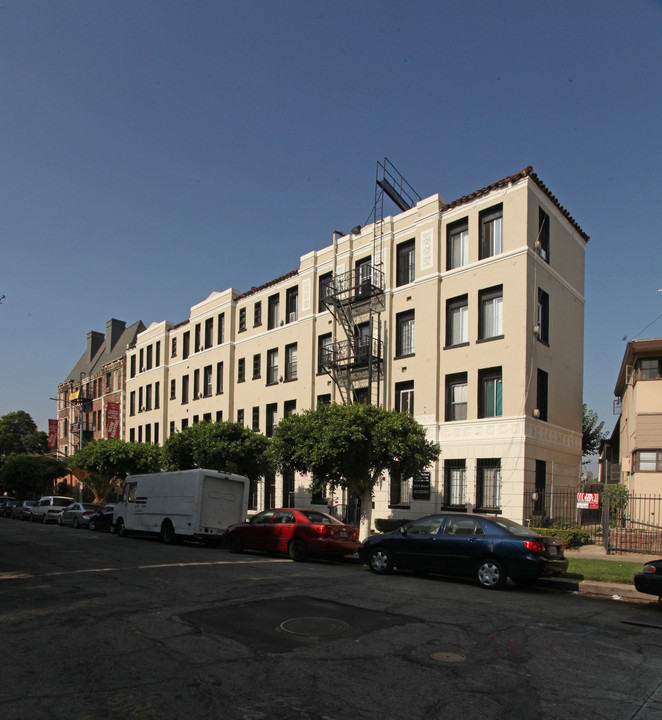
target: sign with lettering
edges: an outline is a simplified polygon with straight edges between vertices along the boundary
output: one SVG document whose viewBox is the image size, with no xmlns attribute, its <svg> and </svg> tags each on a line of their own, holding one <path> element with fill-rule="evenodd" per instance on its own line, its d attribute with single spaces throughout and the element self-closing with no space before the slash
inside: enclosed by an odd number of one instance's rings
<svg viewBox="0 0 662 720">
<path fill-rule="evenodd" d="M 430 500 L 431 484 L 431 472 L 425 471 L 418 476 L 413 478 L 412 495 L 412 499 L 417 500 Z"/>
</svg>

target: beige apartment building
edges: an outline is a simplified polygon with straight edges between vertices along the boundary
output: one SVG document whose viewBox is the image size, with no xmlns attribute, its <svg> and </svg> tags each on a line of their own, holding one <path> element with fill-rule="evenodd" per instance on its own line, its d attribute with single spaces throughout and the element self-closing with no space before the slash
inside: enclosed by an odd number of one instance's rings
<svg viewBox="0 0 662 720">
<path fill-rule="evenodd" d="M 156 322 L 139 334 L 128 352 L 124 427 L 126 440 L 161 443 L 171 434 L 197 422 L 233 419 L 269 436 L 282 416 L 314 407 L 320 402 L 368 401 L 414 415 L 441 449 L 440 459 L 420 478 L 393 481 L 386 475 L 375 489 L 373 517 L 415 517 L 444 508 L 495 511 L 517 521 L 526 521 L 527 501 L 536 490 L 577 486 L 581 466 L 585 247 L 589 238 L 534 173 L 527 169 L 448 204 L 440 195 L 409 201 L 384 179 L 380 185 L 401 211 L 389 217 L 375 211 L 375 222 L 350 233 L 333 233 L 327 246 L 301 257 L 298 269 L 248 292 L 214 292 L 193 308 L 183 323 Z M 252 508 L 335 503 L 351 507 L 353 498 L 311 496 L 306 475 L 289 473 L 263 479 L 252 488 Z"/>
<path fill-rule="evenodd" d="M 621 409 L 620 417 L 609 441 L 605 441 L 607 462 L 620 463 L 620 479 L 627 487 L 631 496 L 658 495 L 662 492 L 662 338 L 629 341 L 627 345 L 614 392 Z"/>
</svg>

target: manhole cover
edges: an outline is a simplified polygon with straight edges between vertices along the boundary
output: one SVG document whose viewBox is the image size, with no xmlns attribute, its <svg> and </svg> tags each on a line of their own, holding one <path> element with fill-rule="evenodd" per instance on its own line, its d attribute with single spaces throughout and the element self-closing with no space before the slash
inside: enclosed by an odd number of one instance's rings
<svg viewBox="0 0 662 720">
<path fill-rule="evenodd" d="M 450 652 L 438 652 L 432 654 L 431 657 L 435 661 L 447 663 L 453 663 L 465 661 L 466 657 L 462 654 Z"/>
<path fill-rule="evenodd" d="M 284 631 L 296 635 L 315 636 L 315 637 L 335 635 L 344 632 L 350 628 L 349 624 L 339 619 L 324 617 L 300 617 L 286 620 L 281 623 L 280 628 Z"/>
</svg>

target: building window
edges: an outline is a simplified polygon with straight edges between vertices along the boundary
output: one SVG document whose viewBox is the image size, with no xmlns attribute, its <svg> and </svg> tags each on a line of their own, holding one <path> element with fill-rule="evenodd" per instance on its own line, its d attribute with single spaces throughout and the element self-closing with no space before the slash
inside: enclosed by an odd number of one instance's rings
<svg viewBox="0 0 662 720">
<path fill-rule="evenodd" d="M 210 397 L 213 391 L 212 386 L 212 365 L 204 366 L 203 373 L 203 393 L 204 397 Z"/>
<path fill-rule="evenodd" d="M 286 292 L 286 315 L 285 322 L 290 323 L 296 321 L 298 318 L 298 287 L 288 288 Z"/>
<path fill-rule="evenodd" d="M 446 421 L 458 421 L 467 419 L 467 402 L 468 394 L 467 373 L 465 372 L 446 376 Z"/>
<path fill-rule="evenodd" d="M 145 410 L 149 412 L 152 408 L 152 395 L 153 389 L 151 383 L 145 387 Z"/>
<path fill-rule="evenodd" d="M 201 337 L 201 324 L 197 323 L 195 326 L 195 352 L 198 352 L 202 350 Z"/>
<path fill-rule="evenodd" d="M 278 384 L 278 349 L 272 349 L 267 351 L 267 385 Z"/>
<path fill-rule="evenodd" d="M 488 459 L 478 459 L 477 464 L 476 489 L 477 493 L 476 498 L 476 507 L 480 509 L 500 509 L 501 471 L 501 463 L 499 459 L 486 458 Z"/>
<path fill-rule="evenodd" d="M 225 317 L 224 313 L 220 313 L 217 318 L 217 344 L 221 344 L 224 343 L 225 327 Z"/>
<path fill-rule="evenodd" d="M 330 367 L 333 359 L 332 346 L 332 334 L 328 333 L 318 337 L 317 347 L 318 351 L 317 358 L 318 356 L 317 371 L 318 373 L 322 373 L 325 367 Z"/>
<path fill-rule="evenodd" d="M 333 293 L 333 275 L 330 271 L 319 276 L 318 285 L 319 290 L 318 293 L 318 312 L 324 312 L 327 308 L 324 300 L 330 298 Z"/>
<path fill-rule="evenodd" d="M 129 432 L 129 441 L 131 442 L 135 442 L 135 429 L 133 428 L 131 428 Z"/>
<path fill-rule="evenodd" d="M 213 318 L 208 318 L 205 322 L 204 345 L 205 349 L 210 349 L 213 345 Z"/>
<path fill-rule="evenodd" d="M 502 370 L 500 366 L 479 371 L 479 418 L 497 417 L 502 415 Z"/>
<path fill-rule="evenodd" d="M 247 330 L 246 321 L 246 308 L 244 307 L 239 309 L 239 332 L 243 332 Z"/>
<path fill-rule="evenodd" d="M 535 473 L 535 482 L 534 489 L 538 497 L 534 497 L 534 512 L 537 514 L 543 514 L 545 511 L 546 476 L 546 462 L 541 460 L 536 460 Z"/>
<path fill-rule="evenodd" d="M 396 315 L 396 357 L 401 357 L 414 354 L 415 315 L 413 310 L 405 312 Z"/>
<path fill-rule="evenodd" d="M 262 322 L 261 311 L 261 301 L 257 301 L 254 305 L 254 327 L 261 326 Z"/>
<path fill-rule="evenodd" d="M 154 444 L 159 444 L 159 423 L 157 422 L 155 423 L 154 424 Z"/>
<path fill-rule="evenodd" d="M 174 421 L 170 421 L 169 424 L 169 435 L 173 435 L 174 434 L 176 430 Z"/>
<path fill-rule="evenodd" d="M 273 329 L 279 326 L 279 294 L 268 297 L 268 329 Z"/>
<path fill-rule="evenodd" d="M 237 374 L 237 382 L 245 382 L 245 358 L 238 359 Z"/>
<path fill-rule="evenodd" d="M 480 310 L 479 321 L 479 339 L 484 340 L 498 338 L 503 336 L 503 287 L 500 285 L 479 292 L 479 306 Z"/>
<path fill-rule="evenodd" d="M 153 366 L 153 347 L 154 346 L 150 345 L 146 348 L 146 370 L 151 370 Z"/>
<path fill-rule="evenodd" d="M 130 392 L 129 412 L 130 416 L 134 416 L 136 412 L 136 395 L 135 391 Z"/>
<path fill-rule="evenodd" d="M 217 410 L 216 412 L 215 419 L 216 422 L 221 422 L 223 419 L 223 413 L 221 410 Z"/>
<path fill-rule="evenodd" d="M 662 472 L 662 451 L 658 450 L 640 450 L 636 452 L 637 458 L 636 466 L 638 472 Z"/>
<path fill-rule="evenodd" d="M 259 432 L 259 419 L 260 411 L 259 406 L 254 406 L 252 409 L 252 430 L 255 432 Z"/>
<path fill-rule="evenodd" d="M 108 393 L 112 392 L 112 374 L 110 373 L 106 373 L 105 378 L 105 392 Z"/>
<path fill-rule="evenodd" d="M 539 256 L 548 263 L 550 262 L 550 219 L 547 213 L 542 210 L 543 209 L 539 207 L 538 237 L 537 238 L 539 247 L 537 248 Z"/>
<path fill-rule="evenodd" d="M 465 295 L 447 300 L 446 323 L 446 346 L 451 347 L 468 343 L 468 296 Z"/>
<path fill-rule="evenodd" d="M 143 426 L 138 426 L 138 433 L 137 440 L 139 443 L 143 442 Z"/>
<path fill-rule="evenodd" d="M 447 229 L 447 270 L 451 270 L 468 264 L 468 219 L 465 218 L 449 225 Z"/>
<path fill-rule="evenodd" d="M 176 381 L 175 379 L 171 379 L 170 384 L 170 399 L 175 399 L 176 397 Z"/>
<path fill-rule="evenodd" d="M 195 368 L 193 375 L 193 400 L 197 400 L 201 397 L 200 386 L 200 370 Z"/>
<path fill-rule="evenodd" d="M 154 386 L 154 409 L 159 409 L 160 407 L 160 382 L 156 382 Z"/>
<path fill-rule="evenodd" d="M 182 378 L 182 404 L 187 404 L 189 400 L 189 375 L 184 375 Z"/>
<path fill-rule="evenodd" d="M 223 361 L 216 363 L 216 394 L 223 394 Z"/>
<path fill-rule="evenodd" d="M 133 378 L 136 376 L 136 356 L 135 354 L 130 357 L 130 377 Z"/>
<path fill-rule="evenodd" d="M 364 296 L 369 297 L 371 291 L 372 279 L 371 257 L 369 256 L 360 260 L 355 263 L 355 292 L 356 296 L 360 297 Z"/>
<path fill-rule="evenodd" d="M 414 381 L 403 381 L 395 384 L 395 410 L 399 412 L 405 412 L 414 415 Z"/>
<path fill-rule="evenodd" d="M 537 334 L 538 340 L 546 344 L 549 344 L 549 295 L 539 287 L 538 290 L 537 319 L 538 333 Z"/>
<path fill-rule="evenodd" d="M 503 212 L 502 205 L 500 204 L 480 213 L 480 236 L 479 259 L 484 259 L 503 253 Z"/>
<path fill-rule="evenodd" d="M 186 331 L 183 335 L 182 351 L 182 355 L 183 359 L 188 359 L 190 352 L 190 332 Z"/>
<path fill-rule="evenodd" d="M 237 412 L 237 423 L 244 425 L 244 410 L 242 409 L 238 409 Z"/>
<path fill-rule="evenodd" d="M 149 444 L 151 443 L 151 425 L 146 423 L 145 428 L 145 442 Z"/>
<path fill-rule="evenodd" d="M 411 239 L 398 245 L 396 251 L 397 255 L 396 260 L 396 286 L 401 286 L 413 282 L 415 278 L 415 240 Z"/>
<path fill-rule="evenodd" d="M 289 400 L 284 402 L 283 416 L 288 417 L 296 412 L 296 400 Z"/>
<path fill-rule="evenodd" d="M 297 343 L 293 343 L 285 347 L 285 381 L 297 380 Z"/>
<path fill-rule="evenodd" d="M 661 376 L 660 368 L 662 364 L 661 360 L 657 358 L 648 358 L 638 360 L 639 372 L 639 379 L 644 380 L 655 380 L 660 378 Z"/>
<path fill-rule="evenodd" d="M 139 372 L 144 372 L 145 368 L 144 363 L 144 348 L 139 349 Z"/>
<path fill-rule="evenodd" d="M 409 507 L 409 485 L 410 487 L 409 479 L 402 477 L 402 473 L 396 469 L 391 472 L 390 476 L 389 499 L 389 507 Z"/>
<path fill-rule="evenodd" d="M 261 376 L 261 354 L 253 354 L 253 372 L 252 379 L 259 379 Z"/>
<path fill-rule="evenodd" d="M 316 401 L 316 406 L 318 407 L 322 405 L 331 405 L 331 393 L 324 393 L 326 394 L 321 394 L 317 396 Z"/>
<path fill-rule="evenodd" d="M 273 403 L 266 406 L 265 433 L 266 437 L 272 437 L 274 428 L 277 424 L 277 403 Z"/>
<path fill-rule="evenodd" d="M 466 462 L 464 459 L 446 460 L 444 466 L 444 490 L 442 503 L 444 507 L 459 507 L 465 505 L 466 472 Z"/>
<path fill-rule="evenodd" d="M 188 428 L 189 423 L 188 418 L 183 418 L 181 421 L 181 429 L 182 431 Z"/>
<path fill-rule="evenodd" d="M 537 403 L 536 407 L 538 411 L 538 417 L 540 420 L 547 421 L 548 417 L 548 373 L 538 368 L 537 373 Z"/>
<path fill-rule="evenodd" d="M 173 337 L 171 341 L 171 357 L 176 357 L 177 353 L 177 337 Z"/>
</svg>

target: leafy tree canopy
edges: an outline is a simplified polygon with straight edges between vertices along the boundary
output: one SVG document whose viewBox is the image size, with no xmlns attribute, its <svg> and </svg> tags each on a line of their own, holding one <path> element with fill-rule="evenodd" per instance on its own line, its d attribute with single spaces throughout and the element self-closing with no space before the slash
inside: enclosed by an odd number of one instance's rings
<svg viewBox="0 0 662 720">
<path fill-rule="evenodd" d="M 168 437 L 162 449 L 164 470 L 183 470 L 198 467 L 243 475 L 254 481 L 272 469 L 272 461 L 268 450 L 270 441 L 263 435 L 254 432 L 240 424 L 222 421 L 214 423 L 207 422 L 198 423 Z"/>
<path fill-rule="evenodd" d="M 161 470 L 161 450 L 159 446 L 144 443 L 126 442 L 116 439 L 106 439 L 91 442 L 75 453 L 70 460 L 72 470 L 81 469 L 90 474 L 83 479 L 83 484 L 93 492 L 96 500 L 101 501 L 112 498 L 120 482 L 129 474 L 157 472 Z"/>
<path fill-rule="evenodd" d="M 374 486 L 384 472 L 406 478 L 415 477 L 437 459 L 440 451 L 438 444 L 427 440 L 424 428 L 409 414 L 393 411 L 367 404 L 339 405 L 334 403 L 282 419 L 275 430 L 272 445 L 272 452 L 279 468 L 289 468 L 302 472 L 312 472 L 312 490 L 323 491 L 326 486 L 332 489 L 343 487 L 356 494 L 361 502 L 361 537 L 368 536 L 371 518 L 371 498 Z"/>
<path fill-rule="evenodd" d="M 49 456 L 43 456 L 15 454 L 7 458 L 0 470 L 0 488 L 7 493 L 23 499 L 37 499 L 43 495 L 52 492 L 54 481 L 68 472 L 66 464 L 60 460 Z"/>
<path fill-rule="evenodd" d="M 607 437 L 608 433 L 604 431 L 604 421 L 600 421 L 596 412 L 588 408 L 586 404 L 583 404 L 583 419 L 582 428 L 583 432 L 582 443 L 582 454 L 585 456 L 598 454 L 599 446 L 601 440 Z"/>
<path fill-rule="evenodd" d="M 19 410 L 0 417 L 0 455 L 8 456 L 14 454 L 42 454 L 48 452 L 48 440 L 46 432 L 38 431 L 36 424 L 28 412 Z"/>
</svg>

